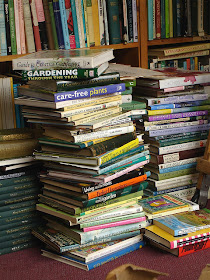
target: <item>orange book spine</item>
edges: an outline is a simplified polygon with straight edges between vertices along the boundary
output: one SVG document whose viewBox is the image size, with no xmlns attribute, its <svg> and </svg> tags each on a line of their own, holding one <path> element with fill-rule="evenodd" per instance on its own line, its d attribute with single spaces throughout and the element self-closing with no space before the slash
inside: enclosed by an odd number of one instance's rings
<svg viewBox="0 0 210 280">
<path fill-rule="evenodd" d="M 88 193 L 88 199 L 90 199 L 98 197 L 117 190 L 120 189 L 122 189 L 129 186 L 134 185 L 141 182 L 146 180 L 147 178 L 147 174 L 145 174 L 122 182 L 117 183 L 113 185 L 103 188 L 99 190 Z"/>
</svg>

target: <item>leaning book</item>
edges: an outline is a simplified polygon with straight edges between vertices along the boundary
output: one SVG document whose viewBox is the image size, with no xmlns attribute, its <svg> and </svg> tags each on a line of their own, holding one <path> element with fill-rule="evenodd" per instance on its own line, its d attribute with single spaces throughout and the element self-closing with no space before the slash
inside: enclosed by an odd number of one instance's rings
<svg viewBox="0 0 210 280">
<path fill-rule="evenodd" d="M 12 62 L 13 66 L 13 70 L 30 70 L 41 69 L 64 68 L 69 68 L 73 67 L 80 68 L 93 68 L 98 66 L 101 64 L 111 60 L 114 58 L 113 51 L 112 49 L 103 50 L 101 49 L 75 49 L 73 50 L 53 50 L 41 51 L 30 54 L 13 60 Z"/>
</svg>

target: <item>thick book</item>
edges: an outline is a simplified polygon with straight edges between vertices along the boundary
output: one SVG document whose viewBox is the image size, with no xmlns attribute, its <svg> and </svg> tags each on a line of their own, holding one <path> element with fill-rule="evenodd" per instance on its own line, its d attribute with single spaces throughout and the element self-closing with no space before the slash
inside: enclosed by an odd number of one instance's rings
<svg viewBox="0 0 210 280">
<path fill-rule="evenodd" d="M 118 84 L 112 84 L 105 86 L 98 86 L 89 88 L 85 88 L 76 90 L 68 91 L 55 92 L 51 91 L 45 91 L 36 89 L 32 89 L 32 87 L 24 86 L 20 86 L 18 89 L 19 94 L 30 97 L 53 102 L 58 103 L 56 102 L 61 102 L 71 100 L 97 97 L 100 96 L 119 92 L 120 93 L 125 90 L 125 85 L 124 83 L 120 83 Z"/>
<path fill-rule="evenodd" d="M 203 209 L 202 210 L 194 211 L 183 213 L 176 214 L 164 217 L 156 218 L 153 220 L 153 224 L 174 236 L 178 236 L 185 235 L 192 232 L 203 229 L 209 229 L 210 227 L 210 214 Z"/>
<path fill-rule="evenodd" d="M 96 50 L 98 49 L 78 49 L 76 50 L 51 50 L 38 52 L 21 57 L 13 60 L 13 70 L 25 70 L 44 69 L 48 69 L 54 67 L 64 68 L 68 67 L 87 68 L 93 68 L 98 66 L 101 64 L 113 59 L 114 58 L 112 49 L 102 50 L 103 49 Z"/>
<path fill-rule="evenodd" d="M 70 80 L 85 79 L 94 78 L 99 76 L 106 70 L 108 66 L 108 62 L 106 62 L 94 68 L 76 68 L 62 69 L 56 68 L 58 69 L 38 70 L 32 70 L 24 71 L 22 72 L 22 76 L 24 81 L 31 81 L 36 80 L 34 81 L 45 80 L 43 81 L 50 80 Z"/>
<path fill-rule="evenodd" d="M 161 229 L 155 225 L 151 225 L 153 226 L 148 226 L 145 230 L 145 236 L 169 248 L 170 249 L 172 249 L 188 245 L 189 244 L 197 243 L 203 241 L 210 239 L 210 234 L 209 229 L 206 229 L 198 230 L 194 232 L 190 233 L 185 236 L 179 237 L 175 237 L 172 235 Z"/>
</svg>

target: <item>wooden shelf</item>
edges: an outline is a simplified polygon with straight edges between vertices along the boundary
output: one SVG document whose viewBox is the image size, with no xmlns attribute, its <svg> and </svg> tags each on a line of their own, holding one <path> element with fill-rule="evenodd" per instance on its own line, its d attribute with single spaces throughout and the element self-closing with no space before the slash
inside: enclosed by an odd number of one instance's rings
<svg viewBox="0 0 210 280">
<path fill-rule="evenodd" d="M 190 42 L 197 42 L 210 40 L 210 36 L 203 36 L 201 37 L 197 36 L 195 37 L 179 37 L 175 38 L 161 39 L 157 39 L 149 41 L 148 42 L 148 46 L 154 46 L 170 44 L 178 44 Z"/>
</svg>

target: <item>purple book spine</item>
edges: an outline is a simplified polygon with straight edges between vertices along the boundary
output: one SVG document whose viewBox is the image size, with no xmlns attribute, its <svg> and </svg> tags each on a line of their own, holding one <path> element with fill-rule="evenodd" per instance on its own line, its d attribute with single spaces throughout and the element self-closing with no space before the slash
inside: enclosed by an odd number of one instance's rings
<svg viewBox="0 0 210 280">
<path fill-rule="evenodd" d="M 155 121 L 164 120 L 180 118 L 196 116 L 199 116 L 208 115 L 208 111 L 206 110 L 202 111 L 188 112 L 173 114 L 160 115 L 152 116 L 148 116 L 148 121 Z"/>
<path fill-rule="evenodd" d="M 176 128 L 166 129 L 150 131 L 149 134 L 150 137 L 164 135 L 168 135 L 181 133 L 192 132 L 205 130 L 209 130 L 210 128 L 210 124 L 203 124 L 205 125 L 200 125 L 185 127 L 187 126 Z"/>
</svg>

